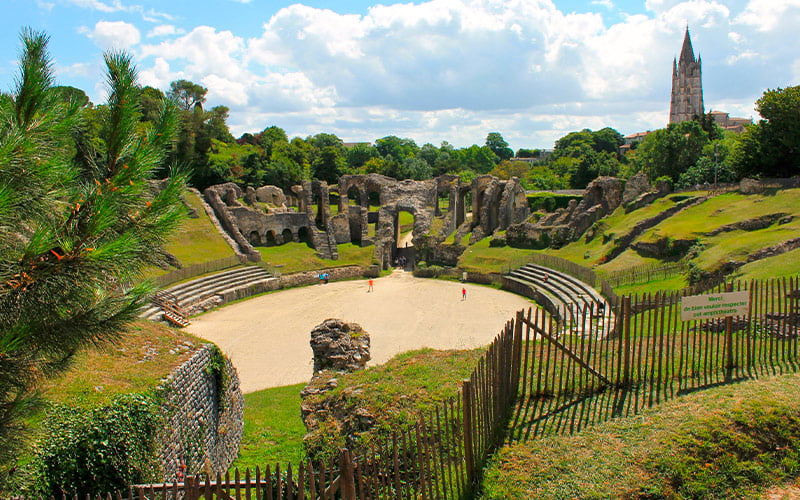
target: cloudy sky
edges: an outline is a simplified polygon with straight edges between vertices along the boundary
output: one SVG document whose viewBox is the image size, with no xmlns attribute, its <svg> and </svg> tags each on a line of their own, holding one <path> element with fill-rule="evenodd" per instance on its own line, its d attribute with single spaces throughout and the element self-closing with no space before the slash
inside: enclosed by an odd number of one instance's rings
<svg viewBox="0 0 800 500">
<path fill-rule="evenodd" d="M 117 47 L 133 53 L 142 83 L 166 90 L 172 80 L 184 78 L 209 88 L 207 106 L 224 105 L 231 109 L 229 124 L 235 136 L 277 124 L 293 137 L 331 131 L 346 141 L 371 141 L 389 134 L 413 138 L 418 144 L 448 141 L 458 147 L 483 143 L 488 132 L 500 131 L 512 147 L 552 147 L 554 140 L 573 130 L 611 126 L 624 134 L 664 127 L 668 116 L 672 60 L 679 52 L 687 24 L 696 53 L 702 57 L 705 108 L 757 119 L 753 104 L 765 89 L 800 84 L 800 0 L 437 0 L 396 3 L 371 0 L 308 0 L 298 3 L 279 0 L 0 0 L 0 90 L 13 88 L 21 27 L 26 26 L 49 33 L 59 83 L 83 88 L 94 102 L 104 101 L 102 51 Z"/>
</svg>

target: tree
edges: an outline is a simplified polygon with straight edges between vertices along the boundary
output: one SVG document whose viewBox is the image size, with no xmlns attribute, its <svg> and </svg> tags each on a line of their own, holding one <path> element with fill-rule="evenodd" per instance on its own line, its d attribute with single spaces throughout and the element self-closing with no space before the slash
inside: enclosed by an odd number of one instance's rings
<svg viewBox="0 0 800 500">
<path fill-rule="evenodd" d="M 414 140 L 408 138 L 402 139 L 396 136 L 388 136 L 376 140 L 376 147 L 379 153 L 383 157 L 391 156 L 397 161 L 401 161 L 409 157 L 416 157 L 419 149 Z"/>
<path fill-rule="evenodd" d="M 636 155 L 633 160 L 635 168 L 646 173 L 651 180 L 663 176 L 669 176 L 674 182 L 678 181 L 681 174 L 685 172 L 696 163 L 708 141 L 708 135 L 696 120 L 677 123 L 670 123 L 667 128 L 657 130 L 647 135 L 637 148 Z"/>
<path fill-rule="evenodd" d="M 514 156 L 513 150 L 509 148 L 507 143 L 499 132 L 490 132 L 487 136 L 485 145 L 491 149 L 494 154 L 498 157 L 498 161 L 507 160 Z"/>
<path fill-rule="evenodd" d="M 187 111 L 199 105 L 201 106 L 206 100 L 207 89 L 198 84 L 183 79 L 171 82 L 170 89 L 167 93 L 167 97 L 176 101 L 182 110 Z"/>
<path fill-rule="evenodd" d="M 314 178 L 332 183 L 336 183 L 343 170 L 346 168 L 346 162 L 340 149 L 335 146 L 324 146 L 313 161 L 312 168 Z"/>
<path fill-rule="evenodd" d="M 800 174 L 800 115 L 800 86 L 793 86 L 785 89 L 767 90 L 756 103 L 757 110 L 763 119 L 757 124 L 751 126 L 742 134 L 741 139 L 734 149 L 734 163 L 739 176 L 789 177 Z"/>
<path fill-rule="evenodd" d="M 9 454 L 18 449 L 12 442 L 23 435 L 21 422 L 35 397 L 35 389 L 42 379 L 63 371 L 77 350 L 114 339 L 135 318 L 153 289 L 140 283 L 142 268 L 161 262 L 164 243 L 182 217 L 183 176 L 174 175 L 154 193 L 148 181 L 152 171 L 161 163 L 175 136 L 177 126 L 176 105 L 164 101 L 157 121 L 140 129 L 139 91 L 130 57 L 122 53 L 105 53 L 109 98 L 101 134 L 105 148 L 101 155 L 89 157 L 81 166 L 72 163 L 71 131 L 81 119 L 82 108 L 59 100 L 53 86 L 52 62 L 47 52 L 48 36 L 25 29 L 20 37 L 23 45 L 18 78 L 12 96 L 0 99 L 0 311 L 0 468 L 9 463 Z"/>
<path fill-rule="evenodd" d="M 359 143 L 347 149 L 345 153 L 347 162 L 351 170 L 361 169 L 369 159 L 379 157 L 377 149 L 373 146 L 369 144 L 363 144 Z"/>
</svg>

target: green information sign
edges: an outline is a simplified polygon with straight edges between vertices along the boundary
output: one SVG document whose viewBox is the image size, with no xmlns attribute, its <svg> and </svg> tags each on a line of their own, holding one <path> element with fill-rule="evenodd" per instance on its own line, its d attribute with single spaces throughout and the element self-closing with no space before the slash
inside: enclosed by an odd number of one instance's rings
<svg viewBox="0 0 800 500">
<path fill-rule="evenodd" d="M 740 291 L 715 294 L 688 296 L 681 299 L 681 318 L 683 321 L 702 320 L 732 316 L 743 316 L 749 314 L 750 296 L 749 291 Z"/>
</svg>

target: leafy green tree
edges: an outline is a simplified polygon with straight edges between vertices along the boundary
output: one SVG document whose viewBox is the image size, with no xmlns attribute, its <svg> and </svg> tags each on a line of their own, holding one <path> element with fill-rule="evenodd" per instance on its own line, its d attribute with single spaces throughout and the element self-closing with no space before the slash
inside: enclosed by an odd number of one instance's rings
<svg viewBox="0 0 800 500">
<path fill-rule="evenodd" d="M 60 101 L 54 87 L 52 63 L 47 50 L 48 36 L 25 29 L 20 37 L 23 46 L 16 85 L 10 97 L 0 99 L 0 375 L 0 465 L 7 466 L 16 447 L 14 441 L 23 435 L 22 419 L 35 399 L 36 388 L 43 378 L 59 373 L 79 349 L 113 340 L 137 314 L 153 290 L 145 285 L 127 286 L 140 281 L 143 267 L 160 263 L 165 242 L 184 214 L 180 200 L 184 185 L 182 176 L 173 176 L 154 192 L 149 185 L 150 173 L 162 163 L 177 131 L 176 105 L 165 100 L 157 121 L 140 129 L 139 87 L 130 57 L 119 52 L 104 55 L 108 73 L 109 98 L 101 132 L 105 149 L 79 166 L 72 162 L 71 134 L 83 113 L 81 106 Z"/>
<path fill-rule="evenodd" d="M 485 145 L 491 149 L 494 154 L 498 157 L 498 161 L 507 160 L 514 156 L 513 150 L 509 148 L 507 143 L 499 132 L 490 132 L 487 136 Z"/>
<path fill-rule="evenodd" d="M 345 156 L 349 167 L 353 170 L 361 169 L 369 159 L 378 157 L 379 153 L 375 147 L 369 144 L 357 144 L 345 150 Z"/>
<path fill-rule="evenodd" d="M 176 81 L 171 82 L 169 91 L 167 93 L 167 97 L 177 102 L 182 110 L 187 111 L 197 106 L 202 106 L 206 99 L 206 95 L 208 90 L 200 85 L 193 82 L 181 79 Z"/>
<path fill-rule="evenodd" d="M 335 146 L 330 145 L 322 148 L 313 160 L 312 167 L 313 177 L 317 179 L 326 181 L 329 183 L 337 183 L 339 177 L 345 169 L 347 164 L 341 149 Z"/>
<path fill-rule="evenodd" d="M 510 179 L 513 177 L 517 177 L 522 180 L 526 179 L 531 169 L 527 163 L 523 161 L 514 161 L 504 160 L 497 164 L 497 165 L 489 174 L 502 179 Z"/>
<path fill-rule="evenodd" d="M 387 136 L 376 140 L 376 147 L 379 153 L 383 157 L 391 156 L 397 161 L 401 161 L 409 157 L 416 157 L 419 149 L 414 140 L 408 138 L 402 139 L 396 136 Z"/>
<path fill-rule="evenodd" d="M 164 94 L 161 90 L 148 86 L 144 86 L 140 94 L 141 120 L 145 122 L 155 122 L 158 118 L 162 104 L 165 98 Z"/>
<path fill-rule="evenodd" d="M 518 158 L 539 158 L 541 154 L 541 150 L 537 149 L 525 149 L 521 148 L 517 151 L 516 156 Z"/>
<path fill-rule="evenodd" d="M 285 131 L 281 128 L 277 126 L 272 126 L 267 128 L 259 134 L 259 140 L 258 138 L 259 145 L 263 148 L 266 159 L 271 159 L 273 154 L 273 148 L 280 144 L 288 144 L 289 141 Z"/>
<path fill-rule="evenodd" d="M 424 180 L 432 177 L 432 168 L 428 163 L 421 159 L 412 157 L 407 157 L 399 165 L 395 173 L 395 177 L 401 180 L 405 179 Z"/>
<path fill-rule="evenodd" d="M 783 89 L 767 90 L 756 103 L 757 110 L 763 119 L 756 124 L 748 127 L 741 137 L 733 152 L 735 168 L 739 176 L 789 177 L 800 174 L 800 117 L 800 85 Z"/>
<path fill-rule="evenodd" d="M 679 123 L 671 123 L 667 128 L 654 131 L 646 136 L 637 149 L 633 160 L 635 168 L 646 173 L 651 180 L 666 175 L 676 183 L 681 175 L 697 162 L 701 155 L 704 147 L 708 142 L 708 135 L 697 121 L 692 120 Z"/>
</svg>

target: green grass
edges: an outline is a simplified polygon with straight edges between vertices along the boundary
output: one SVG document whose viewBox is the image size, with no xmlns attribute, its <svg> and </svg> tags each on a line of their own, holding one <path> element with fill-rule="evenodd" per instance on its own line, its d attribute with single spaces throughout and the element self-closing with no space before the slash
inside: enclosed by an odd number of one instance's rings
<svg viewBox="0 0 800 500">
<path fill-rule="evenodd" d="M 795 250 L 747 264 L 738 269 L 736 275 L 737 279 L 748 280 L 754 279 L 756 280 L 787 276 L 796 276 L 800 275 L 800 248 Z"/>
<path fill-rule="evenodd" d="M 733 192 L 713 197 L 702 203 L 669 218 L 647 232 L 642 237 L 642 241 L 651 241 L 667 235 L 675 239 L 694 239 L 719 227 L 737 222 L 775 213 L 797 213 L 800 209 L 800 189 L 779 190 L 775 195 L 745 195 Z"/>
<path fill-rule="evenodd" d="M 458 267 L 466 271 L 473 272 L 480 272 L 484 273 L 501 272 L 504 267 L 523 258 L 527 255 L 530 255 L 536 252 L 530 250 L 526 250 L 509 247 L 489 247 L 490 238 L 485 238 L 469 246 L 465 252 L 461 255 L 458 261 Z"/>
<path fill-rule="evenodd" d="M 784 376 L 718 387 L 695 393 L 644 411 L 640 415 L 612 420 L 574 435 L 553 435 L 507 446 L 499 451 L 486 470 L 482 499 L 636 498 L 761 498 L 762 488 L 800 475 L 800 400 L 797 387 L 800 382 L 800 374 Z"/>
<path fill-rule="evenodd" d="M 401 432 L 417 422 L 419 415 L 431 411 L 441 402 L 457 395 L 462 380 L 473 371 L 485 350 L 479 349 L 460 351 L 423 349 L 399 354 L 385 364 L 337 377 L 338 385 L 335 389 L 317 396 L 312 396 L 312 401 L 327 401 L 327 405 L 341 405 L 348 409 L 348 414 L 353 414 L 360 407 L 375 417 L 373 424 L 369 429 L 358 431 L 355 443 L 350 443 L 354 452 L 359 453 L 370 444 L 388 439 L 392 432 Z M 338 456 L 338 447 L 345 444 L 345 437 L 329 415 L 320 416 L 321 425 L 318 430 L 309 436 L 307 444 L 311 455 L 317 458 Z"/>
<path fill-rule="evenodd" d="M 367 267 L 373 263 L 374 246 L 363 247 L 350 243 L 338 245 L 339 259 L 335 260 L 321 259 L 316 255 L 316 251 L 305 243 L 297 242 L 290 242 L 282 245 L 270 247 L 255 247 L 262 254 L 262 260 L 278 267 L 283 275 L 296 272 L 351 265 L 357 265 Z"/>
<path fill-rule="evenodd" d="M 179 259 L 184 266 L 215 260 L 230 256 L 235 254 L 233 250 L 218 232 L 202 207 L 200 199 L 193 192 L 186 192 L 185 197 L 186 201 L 197 213 L 199 217 L 194 219 L 188 218 L 184 220 L 177 232 L 166 245 L 167 250 Z"/>
<path fill-rule="evenodd" d="M 139 320 L 117 343 L 98 349 L 88 349 L 77 354 L 70 369 L 61 376 L 47 381 L 42 387 L 44 398 L 53 402 L 75 404 L 94 407 L 108 403 L 115 395 L 142 392 L 154 387 L 175 368 L 189 357 L 189 351 L 201 345 L 204 341 L 162 324 Z M 187 343 L 194 347 L 187 350 Z"/>
<path fill-rule="evenodd" d="M 280 463 L 283 469 L 290 463 L 296 466 L 305 456 L 303 440 L 306 430 L 301 418 L 300 409 L 301 400 L 299 394 L 305 384 L 294 385 L 268 389 L 252 393 L 245 394 L 244 429 L 238 457 L 233 466 L 240 469 L 270 466 Z"/>
<path fill-rule="evenodd" d="M 601 263 L 604 256 L 613 248 L 615 240 L 625 235 L 639 222 L 653 217 L 675 205 L 676 201 L 670 196 L 656 200 L 650 204 L 637 210 L 627 213 L 621 205 L 610 215 L 599 222 L 600 231 L 592 240 L 587 242 L 585 236 L 575 242 L 569 244 L 560 249 L 549 251 L 558 256 L 590 267 Z M 603 234 L 607 241 L 603 241 Z"/>
</svg>

